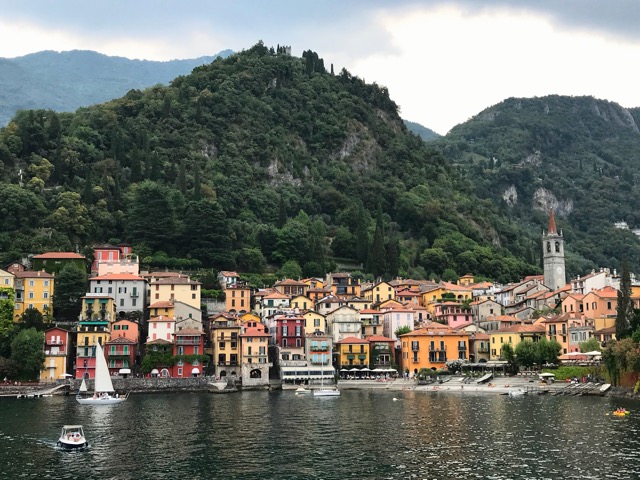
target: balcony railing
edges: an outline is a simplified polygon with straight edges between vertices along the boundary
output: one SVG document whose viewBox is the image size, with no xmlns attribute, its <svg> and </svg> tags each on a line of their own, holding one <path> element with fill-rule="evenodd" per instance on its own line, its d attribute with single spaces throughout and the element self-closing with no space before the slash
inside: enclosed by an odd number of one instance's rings
<svg viewBox="0 0 640 480">
<path fill-rule="evenodd" d="M 200 339 L 182 338 L 177 338 L 175 343 L 178 345 L 199 345 L 200 343 Z"/>
<path fill-rule="evenodd" d="M 412 345 L 412 351 L 419 351 L 420 347 L 419 349 L 419 345 Z"/>
<path fill-rule="evenodd" d="M 429 346 L 429 351 L 434 352 L 442 351 L 446 351 L 447 350 L 447 346 L 445 345 L 443 346 L 438 347 L 436 346 Z"/>
<path fill-rule="evenodd" d="M 62 340 L 52 339 L 48 339 L 46 342 L 47 345 L 61 345 L 63 344 Z"/>
<path fill-rule="evenodd" d="M 330 365 L 332 361 L 328 360 L 323 361 L 321 360 L 312 360 L 311 359 L 310 364 L 315 365 Z"/>
<path fill-rule="evenodd" d="M 238 340 L 238 336 L 232 336 L 218 335 L 216 338 L 217 341 L 236 341 Z"/>
<path fill-rule="evenodd" d="M 220 361 L 216 364 L 219 366 L 237 366 L 240 364 L 236 361 L 231 362 L 224 362 Z"/>
<path fill-rule="evenodd" d="M 307 366 L 307 362 L 303 360 L 280 360 L 280 365 L 284 367 L 305 367 Z"/>
<path fill-rule="evenodd" d="M 311 346 L 310 349 L 311 351 L 316 352 L 325 352 L 329 351 L 329 347 L 328 345 L 326 346 Z"/>
<path fill-rule="evenodd" d="M 420 361 L 419 357 L 412 357 L 411 360 L 414 363 L 418 363 Z"/>
</svg>

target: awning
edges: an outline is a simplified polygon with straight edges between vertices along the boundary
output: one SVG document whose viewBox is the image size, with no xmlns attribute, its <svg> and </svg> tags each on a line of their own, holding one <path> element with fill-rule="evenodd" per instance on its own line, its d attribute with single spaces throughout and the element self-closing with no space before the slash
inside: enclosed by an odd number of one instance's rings
<svg viewBox="0 0 640 480">
<path fill-rule="evenodd" d="M 153 375 L 158 375 L 159 373 L 158 369 L 155 369 L 155 368 L 150 372 L 152 376 Z"/>
<path fill-rule="evenodd" d="M 123 368 L 119 370 L 119 374 L 124 375 L 126 375 L 131 374 L 131 370 L 128 368 Z"/>
<path fill-rule="evenodd" d="M 194 374 L 200 374 L 200 370 L 196 367 L 193 368 L 191 373 Z"/>
</svg>

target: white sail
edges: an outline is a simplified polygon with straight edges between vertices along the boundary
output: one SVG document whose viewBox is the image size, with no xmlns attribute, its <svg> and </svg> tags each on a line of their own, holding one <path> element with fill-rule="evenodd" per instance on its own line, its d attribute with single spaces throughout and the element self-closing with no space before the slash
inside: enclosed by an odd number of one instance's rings
<svg viewBox="0 0 640 480">
<path fill-rule="evenodd" d="M 86 383 L 84 378 L 83 377 L 79 390 L 81 392 L 87 392 L 87 388 Z"/>
<path fill-rule="evenodd" d="M 110 392 L 114 392 L 114 390 L 107 364 L 102 348 L 99 342 L 98 342 L 95 349 L 96 355 L 95 384 L 95 393 Z"/>
</svg>

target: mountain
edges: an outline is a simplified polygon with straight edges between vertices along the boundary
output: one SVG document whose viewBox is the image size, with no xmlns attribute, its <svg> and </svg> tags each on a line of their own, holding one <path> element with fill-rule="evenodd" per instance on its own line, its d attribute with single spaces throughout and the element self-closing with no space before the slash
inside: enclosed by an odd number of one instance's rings
<svg viewBox="0 0 640 480">
<path fill-rule="evenodd" d="M 476 195 L 498 205 L 503 216 L 525 228 L 540 229 L 550 209 L 554 209 L 559 226 L 564 232 L 568 257 L 568 272 L 573 276 L 601 267 L 619 268 L 622 258 L 626 257 L 632 266 L 640 264 L 640 239 L 631 231 L 640 227 L 640 173 L 638 168 L 640 157 L 640 109 L 626 109 L 615 103 L 590 97 L 554 96 L 538 98 L 510 98 L 481 112 L 470 120 L 453 128 L 446 136 L 432 143 L 449 162 L 466 173 Z M 614 222 L 626 222 L 630 229 L 615 228 Z"/>
<path fill-rule="evenodd" d="M 442 136 L 441 135 L 430 129 L 418 123 L 409 121 L 407 120 L 403 120 L 408 130 L 421 137 L 424 141 L 428 141 L 436 139 Z"/>
<path fill-rule="evenodd" d="M 45 110 L 20 111 L 0 133 L 0 201 L 4 221 L 0 223 L 0 249 L 6 262 L 32 252 L 81 248 L 96 242 L 129 241 L 147 266 L 176 268 L 200 266 L 263 273 L 267 264 L 286 268 L 286 276 L 316 276 L 336 268 L 337 261 L 363 264 L 363 270 L 373 276 L 439 277 L 453 279 L 466 272 L 507 282 L 541 270 L 530 262 L 534 237 L 500 214 L 493 202 L 476 197 L 471 182 L 419 137 L 408 131 L 385 87 L 366 83 L 344 69 L 337 74 L 329 73 L 317 53 L 305 50 L 301 59 L 259 43 L 252 48 L 197 68 L 163 86 L 128 91 L 123 97 L 66 114 Z"/>
<path fill-rule="evenodd" d="M 214 55 L 185 60 L 160 61 L 132 60 L 125 58 L 108 56 L 92 51 L 75 50 L 66 52 L 43 51 L 16 58 L 0 58 L 0 125 L 5 125 L 18 109 L 50 109 L 63 112 L 72 111 L 80 107 L 103 102 L 122 96 L 131 89 L 142 89 L 159 83 L 164 85 L 179 75 L 187 74 L 197 66 L 209 63 L 218 57 L 227 57 L 233 52 L 226 50 Z"/>
</svg>

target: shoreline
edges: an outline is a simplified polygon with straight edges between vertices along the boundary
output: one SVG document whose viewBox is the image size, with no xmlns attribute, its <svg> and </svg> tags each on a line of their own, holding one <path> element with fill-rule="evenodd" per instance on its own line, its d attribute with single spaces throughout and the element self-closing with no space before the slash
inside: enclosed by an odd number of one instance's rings
<svg viewBox="0 0 640 480">
<path fill-rule="evenodd" d="M 471 393 L 507 395 L 511 392 L 523 390 L 529 394 L 579 396 L 606 396 L 640 400 L 640 395 L 633 394 L 633 388 L 621 387 L 612 387 L 603 392 L 598 389 L 603 384 L 585 383 L 574 384 L 559 382 L 549 384 L 533 379 L 518 377 L 496 377 L 486 383 L 478 384 L 475 379 L 468 383 L 463 383 L 464 377 L 445 377 L 446 381 L 424 385 L 419 385 L 415 380 L 395 379 L 387 381 L 365 380 L 339 380 L 336 387 L 341 390 L 406 391 L 461 394 Z M 216 382 L 202 376 L 196 383 L 191 379 L 174 379 L 170 382 L 132 382 L 124 388 L 116 387 L 120 391 L 129 391 L 133 394 L 158 393 L 203 393 L 222 394 L 261 390 L 266 391 L 282 390 L 292 393 L 302 385 L 283 384 L 279 381 L 273 381 L 268 385 L 257 387 L 244 387 L 231 388 L 224 382 Z M 30 398 L 43 396 L 37 394 L 48 393 L 44 396 L 50 396 L 48 390 L 54 388 L 57 384 L 45 384 L 37 385 L 31 384 L 22 386 L 6 385 L 0 386 L 0 398 Z M 61 389 L 51 394 L 74 396 L 77 389 L 72 382 L 69 390 Z M 320 385 L 304 386 L 307 390 L 320 389 Z"/>
</svg>

